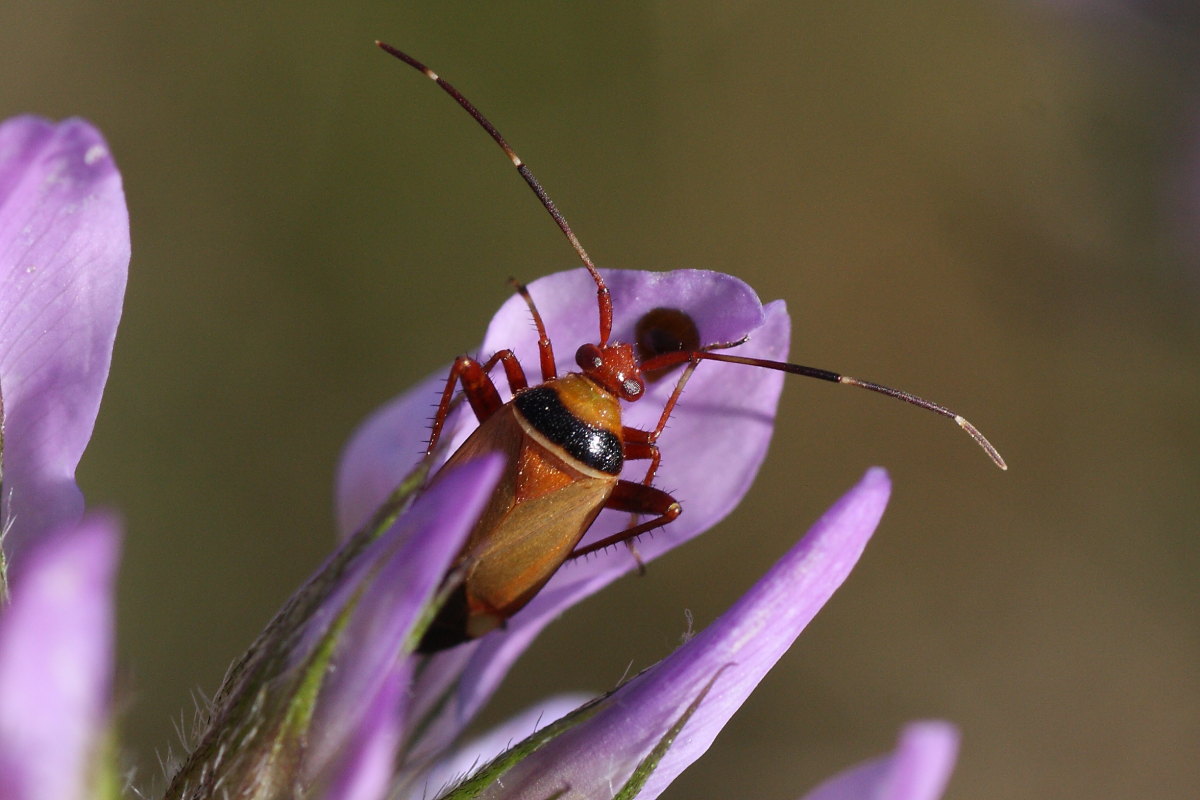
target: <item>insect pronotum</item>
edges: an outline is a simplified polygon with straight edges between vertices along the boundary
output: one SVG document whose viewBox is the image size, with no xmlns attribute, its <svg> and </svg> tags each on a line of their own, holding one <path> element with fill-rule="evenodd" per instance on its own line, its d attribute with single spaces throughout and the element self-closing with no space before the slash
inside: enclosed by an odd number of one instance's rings
<svg viewBox="0 0 1200 800">
<path fill-rule="evenodd" d="M 661 457 L 657 443 L 690 376 L 702 360 L 770 369 L 874 391 L 950 418 L 979 444 L 998 467 L 1006 469 L 1005 461 L 983 435 L 962 416 L 945 407 L 900 390 L 826 370 L 790 363 L 743 357 L 726 352 L 743 342 L 700 343 L 694 322 L 684 312 L 660 307 L 646 314 L 638 325 L 638 346 L 612 340 L 613 306 L 607 284 L 565 219 L 537 179 L 490 121 L 453 86 L 416 59 L 380 41 L 377 46 L 431 78 L 478 122 L 499 145 L 560 228 L 595 284 L 599 315 L 598 342 L 580 345 L 575 359 L 580 371 L 558 375 L 552 344 L 532 296 L 522 284 L 515 288 L 528 307 L 537 331 L 541 381 L 532 386 L 512 350 L 502 349 L 482 362 L 461 355 L 452 366 L 431 427 L 427 455 L 432 453 L 439 442 L 459 384 L 480 425 L 447 460 L 444 470 L 491 453 L 503 453 L 508 467 L 449 573 L 448 598 L 420 641 L 419 650 L 431 652 L 451 647 L 500 627 L 535 596 L 564 562 L 623 542 L 676 520 L 683 508 L 670 494 L 652 485 Z M 647 375 L 684 366 L 653 430 L 622 425 L 621 401 L 635 402 L 645 394 Z M 580 548 L 580 541 L 603 508 L 652 517 Z M 648 460 L 646 478 L 637 482 L 618 477 L 626 460 Z M 501 364 L 513 399 L 504 403 L 489 372 Z"/>
</svg>

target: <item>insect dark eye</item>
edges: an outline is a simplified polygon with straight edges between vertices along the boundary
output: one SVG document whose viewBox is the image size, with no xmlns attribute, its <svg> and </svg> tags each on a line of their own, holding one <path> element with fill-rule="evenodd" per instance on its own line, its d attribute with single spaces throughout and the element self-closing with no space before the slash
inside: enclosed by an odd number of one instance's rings
<svg viewBox="0 0 1200 800">
<path fill-rule="evenodd" d="M 584 371 L 599 368 L 603 363 L 603 359 L 601 351 L 598 346 L 589 343 L 583 345 L 577 350 L 576 357 L 577 363 Z"/>
<path fill-rule="evenodd" d="M 678 351 L 694 351 L 700 349 L 701 345 L 699 332 L 695 322 L 687 313 L 679 309 L 663 307 L 658 307 L 649 311 L 638 320 L 635 327 L 635 338 L 638 357 L 643 362 L 655 356 Z M 647 380 L 654 381 L 663 377 L 671 368 L 644 374 Z"/>
</svg>

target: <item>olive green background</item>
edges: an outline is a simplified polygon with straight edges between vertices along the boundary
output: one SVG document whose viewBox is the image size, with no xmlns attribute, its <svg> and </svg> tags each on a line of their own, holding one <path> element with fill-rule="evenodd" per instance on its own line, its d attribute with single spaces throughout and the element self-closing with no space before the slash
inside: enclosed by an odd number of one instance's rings
<svg viewBox="0 0 1200 800">
<path fill-rule="evenodd" d="M 1112 17 L 1021 2 L 811 3 L 633 2 L 160 4 L 7 2 L 0 6 L 0 114 L 86 115 L 107 134 L 126 179 L 134 250 L 126 309 L 100 421 L 79 473 L 90 503 L 120 509 L 128 525 L 119 599 L 120 723 L 141 783 L 152 786 L 194 704 L 332 545 L 331 484 L 340 448 L 358 421 L 382 401 L 476 345 L 512 274 L 527 279 L 574 265 L 573 254 L 493 144 L 431 84 L 370 46 L 379 37 L 410 50 L 461 87 L 496 122 L 552 192 L 599 264 L 631 268 L 705 267 L 739 274 L 768 299 L 788 299 L 796 360 L 902 386 L 961 409 L 993 439 L 1013 467 L 1002 475 L 946 421 L 861 393 L 793 379 L 782 400 L 777 436 L 758 482 L 733 517 L 695 542 L 592 599 L 555 624 L 514 670 L 485 721 L 495 721 L 551 689 L 603 690 L 672 650 L 686 627 L 685 608 L 704 626 L 732 602 L 872 463 L 889 467 L 894 500 L 860 567 L 699 762 L 670 789 L 671 798 L 796 797 L 839 769 L 888 749 L 904 720 L 942 716 L 960 724 L 965 740 L 949 797 L 1193 797 L 1200 782 L 1200 538 L 1200 257 L 1199 223 L 1200 165 L 1200 28 L 1162 18 Z"/>
</svg>

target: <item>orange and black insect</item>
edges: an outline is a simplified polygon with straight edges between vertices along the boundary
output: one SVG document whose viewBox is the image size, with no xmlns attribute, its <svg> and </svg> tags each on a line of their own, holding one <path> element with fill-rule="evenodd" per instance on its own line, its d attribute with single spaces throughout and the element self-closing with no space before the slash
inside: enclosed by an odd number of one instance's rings
<svg viewBox="0 0 1200 800">
<path fill-rule="evenodd" d="M 639 535 L 672 522 L 683 512 L 680 504 L 668 493 L 652 485 L 662 457 L 657 443 L 689 378 L 700 362 L 707 360 L 771 369 L 872 390 L 951 418 L 977 442 L 1000 468 L 1007 468 L 997 451 L 967 420 L 947 408 L 896 389 L 807 366 L 722 353 L 742 342 L 701 343 L 695 324 L 682 310 L 656 308 L 640 319 L 633 344 L 611 340 L 614 307 L 604 279 L 545 190 L 497 130 L 462 94 L 422 63 L 382 42 L 377 46 L 428 76 L 461 105 L 497 142 L 561 229 L 595 283 L 599 313 L 598 341 L 579 346 L 575 358 L 579 371 L 559 376 L 551 341 L 529 290 L 517 283 L 516 290 L 527 304 L 537 331 L 541 381 L 532 387 L 513 350 L 501 349 L 482 362 L 462 355 L 453 364 L 433 420 L 427 454 L 437 447 L 459 385 L 480 425 L 446 462 L 446 469 L 495 452 L 504 455 L 508 467 L 450 571 L 448 598 L 419 645 L 421 652 L 433 652 L 460 644 L 501 626 L 533 598 L 565 561 L 620 543 L 630 543 Z M 684 368 L 651 431 L 623 425 L 621 403 L 638 401 L 646 392 L 646 382 L 680 365 Z M 603 508 L 651 518 L 581 547 L 580 542 Z M 620 478 L 625 461 L 647 460 L 647 473 L 640 482 Z M 503 368 L 513 399 L 505 403 L 489 373 L 497 364 Z"/>
</svg>

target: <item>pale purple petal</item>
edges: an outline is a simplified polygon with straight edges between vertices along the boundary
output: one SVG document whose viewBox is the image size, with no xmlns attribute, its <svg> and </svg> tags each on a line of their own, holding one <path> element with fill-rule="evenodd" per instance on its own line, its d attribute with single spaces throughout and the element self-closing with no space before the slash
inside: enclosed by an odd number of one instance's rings
<svg viewBox="0 0 1200 800">
<path fill-rule="evenodd" d="M 101 134 L 85 121 L 74 119 L 55 124 L 35 117 L 17 117 L 0 124 L 0 391 L 4 397 L 5 426 L 3 519 L 12 523 L 4 544 L 10 553 L 55 525 L 76 520 L 83 510 L 82 496 L 74 480 L 75 469 L 92 432 L 107 375 L 122 304 L 130 252 L 129 225 L 120 176 Z"/>
<path fill-rule="evenodd" d="M 569 786 L 573 796 L 612 796 L 710 682 L 713 686 L 652 773 L 638 798 L 656 798 L 676 776 L 706 751 L 721 728 L 848 575 L 883 514 L 891 486 L 883 469 L 873 469 L 811 528 L 807 535 L 725 614 L 680 649 L 618 690 L 594 717 L 564 733 L 516 765 L 484 793 L 487 797 L 544 799 Z"/>
<path fill-rule="evenodd" d="M 385 681 L 376 695 L 365 703 L 365 713 L 338 760 L 331 768 L 326 787 L 318 796 L 323 800 L 381 800 L 387 796 L 393 773 L 394 761 L 401 738 L 402 705 L 405 697 L 404 683 L 398 675 Z"/>
<path fill-rule="evenodd" d="M 830 779 L 805 796 L 803 800 L 937 800 L 942 796 L 955 764 L 959 739 L 958 731 L 952 724 L 941 721 L 923 721 L 906 725 L 896 748 L 891 754 L 860 765 Z"/>
<path fill-rule="evenodd" d="M 336 480 L 336 509 L 339 533 L 342 538 L 348 538 L 369 519 L 404 477 L 417 465 L 428 441 L 430 420 L 445 380 L 444 374 L 439 377 L 430 377 L 374 412 L 354 433 L 343 452 Z"/>
<path fill-rule="evenodd" d="M 565 694 L 551 697 L 519 713 L 481 735 L 456 747 L 423 777 L 423 786 L 418 786 L 417 796 L 437 797 L 446 788 L 530 735 L 544 728 L 592 699 L 594 695 L 576 694 Z"/>
<path fill-rule="evenodd" d="M 91 795 L 86 786 L 107 724 L 113 665 L 113 592 L 118 555 L 118 526 L 109 516 L 93 515 L 76 524 L 47 533 L 15 566 L 12 578 L 12 600 L 0 617 L 0 796 L 8 800 L 71 800 Z"/>
<path fill-rule="evenodd" d="M 504 466 L 501 458 L 493 457 L 466 464 L 441 477 L 414 502 L 413 506 L 358 559 L 339 592 L 311 622 L 313 629 L 322 633 L 349 600 L 354 603 L 348 623 L 339 640 L 313 720 L 314 739 L 309 768 L 317 772 L 361 725 L 360 717 L 368 711 L 362 699 L 376 695 L 387 680 L 407 676 L 412 660 L 402 660 L 402 646 L 425 604 L 429 602 L 482 511 Z"/>
</svg>

